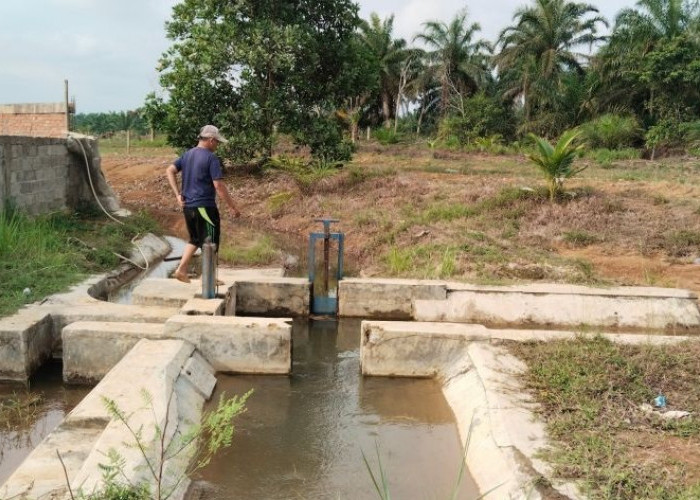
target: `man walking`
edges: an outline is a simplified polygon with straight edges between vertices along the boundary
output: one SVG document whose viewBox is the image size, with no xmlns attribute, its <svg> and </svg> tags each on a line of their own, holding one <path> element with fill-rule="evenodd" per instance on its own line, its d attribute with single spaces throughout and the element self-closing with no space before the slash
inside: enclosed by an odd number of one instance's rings
<svg viewBox="0 0 700 500">
<path fill-rule="evenodd" d="M 189 150 L 166 169 L 168 181 L 177 198 L 178 204 L 182 206 L 189 235 L 189 241 L 185 247 L 180 263 L 174 273 L 174 277 L 183 282 L 189 283 L 188 269 L 189 263 L 197 248 L 201 248 L 207 236 L 218 250 L 220 235 L 220 218 L 216 203 L 217 194 L 225 201 L 235 217 L 241 216 L 239 210 L 225 186 L 220 161 L 214 153 L 220 143 L 228 142 L 219 132 L 218 128 L 212 125 L 206 125 L 200 130 L 197 146 Z M 182 175 L 182 190 L 178 188 L 176 175 L 179 171 Z"/>
</svg>

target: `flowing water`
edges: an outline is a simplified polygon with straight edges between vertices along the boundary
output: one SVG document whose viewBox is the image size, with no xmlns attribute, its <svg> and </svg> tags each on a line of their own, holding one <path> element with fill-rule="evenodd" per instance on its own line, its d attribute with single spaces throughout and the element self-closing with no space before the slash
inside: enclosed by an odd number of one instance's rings
<svg viewBox="0 0 700 500">
<path fill-rule="evenodd" d="M 460 472 L 462 448 L 454 418 L 437 382 L 432 380 L 362 377 L 359 365 L 360 322 L 356 320 L 342 320 L 337 323 L 333 321 L 295 321 L 293 331 L 293 376 L 220 376 L 212 402 L 217 401 L 220 394 L 243 394 L 251 388 L 255 391 L 248 401 L 246 413 L 237 418 L 233 445 L 199 473 L 190 498 L 224 499 L 229 498 L 264 499 L 374 499 L 378 497 L 362 455 L 363 451 L 375 474 L 379 476 L 379 462 L 384 470 L 392 498 L 450 499 Z M 466 474 L 455 498 L 472 499 L 478 496 L 471 478 Z"/>
</svg>

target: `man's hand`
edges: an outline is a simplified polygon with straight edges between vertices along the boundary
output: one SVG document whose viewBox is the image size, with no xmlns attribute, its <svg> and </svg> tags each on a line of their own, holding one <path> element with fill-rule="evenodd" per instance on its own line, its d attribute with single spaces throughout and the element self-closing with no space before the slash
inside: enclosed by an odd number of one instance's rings
<svg viewBox="0 0 700 500">
<path fill-rule="evenodd" d="M 237 207 L 231 207 L 231 210 L 234 218 L 238 218 L 242 215 Z"/>
<path fill-rule="evenodd" d="M 182 207 L 186 206 L 185 205 L 184 197 L 183 197 L 181 193 L 178 193 L 177 196 L 178 204 Z"/>
</svg>

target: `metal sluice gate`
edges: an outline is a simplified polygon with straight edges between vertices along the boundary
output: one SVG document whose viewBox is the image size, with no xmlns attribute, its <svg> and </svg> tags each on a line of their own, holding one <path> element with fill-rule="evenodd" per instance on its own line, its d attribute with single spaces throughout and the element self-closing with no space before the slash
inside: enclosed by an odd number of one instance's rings
<svg viewBox="0 0 700 500">
<path fill-rule="evenodd" d="M 319 315 L 337 315 L 338 308 L 337 283 L 342 279 L 343 271 L 344 234 L 340 232 L 330 232 L 330 224 L 339 222 L 339 219 L 325 218 L 318 218 L 313 221 L 323 223 L 323 232 L 311 232 L 309 240 L 308 263 L 309 282 L 311 283 L 311 313 Z M 335 294 L 330 288 L 330 244 L 332 240 L 336 240 L 338 245 L 336 270 L 335 277 L 336 285 Z M 322 287 L 317 287 L 315 283 L 316 277 L 316 266 L 315 247 L 318 240 L 323 240 Z"/>
</svg>

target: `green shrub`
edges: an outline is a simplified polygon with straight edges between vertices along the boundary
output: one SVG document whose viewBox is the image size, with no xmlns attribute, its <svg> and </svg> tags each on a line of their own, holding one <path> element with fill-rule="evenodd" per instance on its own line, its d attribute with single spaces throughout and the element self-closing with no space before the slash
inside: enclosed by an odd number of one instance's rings
<svg viewBox="0 0 700 500">
<path fill-rule="evenodd" d="M 387 128 L 382 127 L 375 130 L 373 134 L 375 139 L 379 142 L 384 145 L 395 144 L 399 142 L 399 134 L 395 133 L 393 129 Z"/>
<path fill-rule="evenodd" d="M 661 148 L 671 150 L 677 149 L 687 151 L 697 150 L 700 146 L 700 120 L 691 122 L 679 122 L 671 120 L 664 120 L 654 126 L 650 127 L 645 136 L 646 144 L 646 148 L 654 150 Z"/>
<path fill-rule="evenodd" d="M 438 127 L 438 136 L 446 141 L 448 137 L 456 137 L 460 145 L 469 145 L 478 138 L 492 138 L 497 135 L 501 138 L 511 139 L 514 135 L 515 125 L 514 117 L 509 107 L 504 105 L 500 99 L 488 96 L 483 93 L 479 93 L 469 98 L 464 100 L 460 113 L 448 116 L 441 120 Z"/>
<path fill-rule="evenodd" d="M 580 127 L 583 139 L 591 149 L 602 148 L 613 150 L 624 148 L 628 148 L 640 144 L 642 139 L 642 131 L 635 117 L 629 116 L 624 116 L 613 114 L 606 114 L 584 124 Z"/>
</svg>

